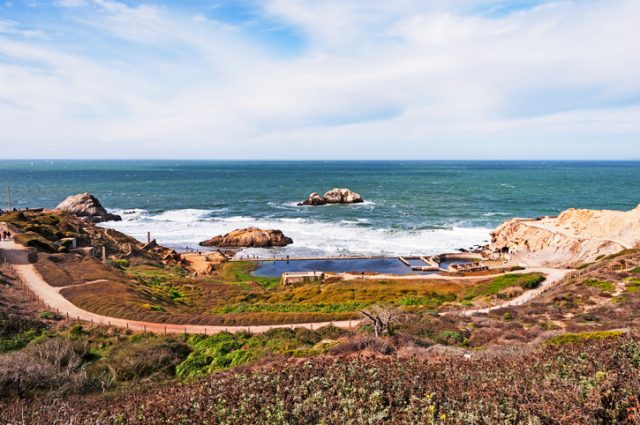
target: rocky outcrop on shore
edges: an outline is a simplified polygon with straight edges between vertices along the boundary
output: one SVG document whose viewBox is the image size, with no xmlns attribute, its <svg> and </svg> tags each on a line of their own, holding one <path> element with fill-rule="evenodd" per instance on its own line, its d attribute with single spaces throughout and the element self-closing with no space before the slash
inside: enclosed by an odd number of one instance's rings
<svg viewBox="0 0 640 425">
<path fill-rule="evenodd" d="M 334 188 L 327 192 L 322 196 L 315 192 L 311 193 L 307 199 L 298 205 L 308 205 L 313 206 L 329 204 L 344 204 L 359 203 L 363 202 L 362 197 L 357 193 L 345 188 Z"/>
<path fill-rule="evenodd" d="M 286 236 L 279 230 L 261 229 L 254 227 L 242 229 L 237 229 L 227 234 L 216 236 L 211 239 L 199 243 L 201 246 L 214 247 L 281 247 L 293 243 L 292 239 Z"/>
<path fill-rule="evenodd" d="M 56 210 L 63 211 L 88 220 L 95 223 L 107 221 L 120 221 L 121 217 L 118 215 L 108 213 L 99 200 L 89 193 L 80 193 L 82 194 L 73 195 L 68 197 L 56 207 Z"/>
<path fill-rule="evenodd" d="M 595 261 L 599 257 L 613 254 L 634 246 L 640 242 L 640 206 L 635 209 L 627 212 L 622 211 L 574 209 L 567 210 L 557 217 L 547 217 L 536 219 L 515 219 L 507 221 L 492 232 L 492 240 L 489 248 L 491 256 L 533 265 L 543 266 L 574 267 L 578 265 Z"/>
</svg>

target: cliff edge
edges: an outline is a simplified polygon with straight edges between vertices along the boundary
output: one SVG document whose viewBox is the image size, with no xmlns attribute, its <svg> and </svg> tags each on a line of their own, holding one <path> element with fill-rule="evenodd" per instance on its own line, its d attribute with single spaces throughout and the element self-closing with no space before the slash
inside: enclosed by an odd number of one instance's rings
<svg viewBox="0 0 640 425">
<path fill-rule="evenodd" d="M 538 219 L 511 219 L 500 226 L 491 234 L 492 241 L 489 247 L 491 256 L 532 266 L 557 267 L 574 267 L 580 264 L 591 262 L 602 256 L 610 255 L 635 246 L 640 242 L 640 206 L 630 211 L 571 209 L 566 210 L 557 217 L 546 217 Z"/>
</svg>

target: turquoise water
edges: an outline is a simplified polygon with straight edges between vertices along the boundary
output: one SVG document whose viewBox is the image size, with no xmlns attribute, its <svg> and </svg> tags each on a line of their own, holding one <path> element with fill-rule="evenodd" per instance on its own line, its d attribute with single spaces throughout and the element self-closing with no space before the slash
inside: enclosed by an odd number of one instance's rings
<svg viewBox="0 0 640 425">
<path fill-rule="evenodd" d="M 197 246 L 197 242 L 219 233 L 250 225 L 282 229 L 295 243 L 274 253 L 289 255 L 362 254 L 371 253 L 428 254 L 485 242 L 490 229 L 511 217 L 555 214 L 569 207 L 588 208 L 631 209 L 640 202 L 640 162 L 576 162 L 408 161 L 318 162 L 282 161 L 0 161 L 0 186 L 11 186 L 15 205 L 21 207 L 53 207 L 69 194 L 87 191 L 94 193 L 107 208 L 123 215 L 125 222 L 106 224 L 143 239 L 149 230 L 161 242 L 178 248 Z M 322 193 L 334 187 L 348 187 L 360 193 L 367 203 L 348 206 L 299 207 L 295 205 L 313 191 Z M 7 204 L 3 189 L 0 193 L 0 206 Z"/>
</svg>

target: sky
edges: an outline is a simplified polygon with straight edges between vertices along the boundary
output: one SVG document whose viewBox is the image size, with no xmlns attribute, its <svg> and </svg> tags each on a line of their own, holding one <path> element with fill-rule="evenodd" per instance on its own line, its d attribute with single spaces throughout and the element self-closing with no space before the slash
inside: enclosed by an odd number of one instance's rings
<svg viewBox="0 0 640 425">
<path fill-rule="evenodd" d="M 148 159 L 640 159 L 640 0 L 263 0 L 220 1 L 0 0 L 0 158 Z"/>
</svg>

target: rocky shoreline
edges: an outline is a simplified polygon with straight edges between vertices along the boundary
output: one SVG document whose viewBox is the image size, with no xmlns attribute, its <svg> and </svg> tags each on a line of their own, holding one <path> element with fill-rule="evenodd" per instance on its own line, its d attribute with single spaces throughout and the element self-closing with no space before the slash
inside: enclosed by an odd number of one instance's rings
<svg viewBox="0 0 640 425">
<path fill-rule="evenodd" d="M 504 222 L 491 233 L 491 243 L 484 247 L 476 246 L 470 250 L 460 249 L 460 253 L 469 252 L 481 252 L 485 261 L 504 264 L 522 264 L 541 267 L 575 267 L 624 250 L 640 243 L 640 206 L 630 211 L 568 209 L 556 217 L 516 218 Z M 294 242 L 280 230 L 249 227 L 240 229 L 199 242 L 204 247 L 226 248 L 234 252 L 243 248 L 261 248 L 284 247 Z M 95 223 L 112 220 L 121 220 L 119 216 L 107 212 L 98 199 L 87 192 L 67 197 L 56 209 L 73 215 L 82 220 Z M 353 203 L 362 202 L 362 196 L 348 189 L 334 188 L 323 196 L 313 193 L 300 205 L 321 205 L 329 203 Z M 158 250 L 162 248 L 153 241 L 149 246 L 141 246 L 140 251 Z"/>
</svg>

